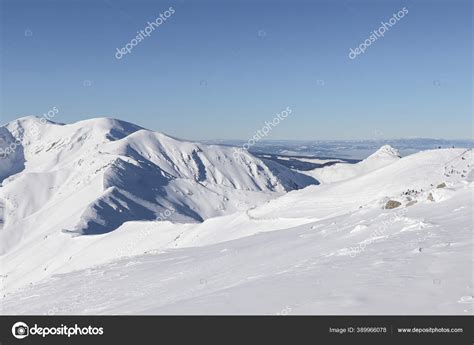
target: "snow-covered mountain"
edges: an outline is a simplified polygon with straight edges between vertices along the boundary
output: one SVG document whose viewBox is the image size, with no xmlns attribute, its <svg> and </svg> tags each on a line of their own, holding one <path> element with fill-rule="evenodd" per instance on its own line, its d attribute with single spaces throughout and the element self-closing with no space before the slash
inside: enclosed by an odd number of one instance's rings
<svg viewBox="0 0 474 345">
<path fill-rule="evenodd" d="M 0 304 L 3 313 L 62 314 L 131 313 L 154 314 L 186 313 L 197 314 L 285 314 L 416 314 L 425 313 L 464 314 L 470 310 L 474 296 L 472 281 L 472 196 L 474 181 L 472 149 L 445 149 L 425 151 L 401 158 L 393 148 L 386 145 L 362 162 L 353 165 L 342 163 L 312 171 L 311 176 L 322 177 L 323 184 L 277 165 L 270 166 L 254 157 L 245 155 L 234 157 L 231 148 L 188 143 L 116 120 L 98 119 L 67 125 L 48 123 L 37 138 L 22 138 L 21 153 L 2 171 L 11 171 L 0 189 L 1 199 L 7 210 L 6 222 L 0 236 L 3 253 L 0 259 L 2 289 L 5 295 Z M 17 125 L 27 127 L 32 117 L 6 125 L 10 134 Z M 73 236 L 61 230 L 76 231 L 84 236 Z"/>
<path fill-rule="evenodd" d="M 6 210 L 4 233 L 17 233 L 2 244 L 2 252 L 8 251 L 11 241 L 33 225 L 37 228 L 48 228 L 76 234 L 99 234 L 114 230 L 126 221 L 166 219 L 175 222 L 200 222 L 205 219 L 245 209 L 275 197 L 287 191 L 304 187 L 318 182 L 312 178 L 292 171 L 278 164 L 267 165 L 251 155 L 233 155 L 234 151 L 229 147 L 205 145 L 179 140 L 163 134 L 150 131 L 126 122 L 106 118 L 94 119 L 66 125 L 49 122 L 40 125 L 40 118 L 26 117 L 0 127 L 0 137 L 4 143 L 17 143 L 13 151 L 1 159 L 0 177 L 3 181 L 0 196 Z"/>
<path fill-rule="evenodd" d="M 355 164 L 343 163 L 336 163 L 335 165 L 327 166 L 323 168 L 305 172 L 308 176 L 312 176 L 322 183 L 329 183 L 344 180 L 365 174 L 390 164 L 401 158 L 400 154 L 397 150 L 388 145 L 384 145 L 378 150 L 367 158 L 362 161 Z"/>
</svg>

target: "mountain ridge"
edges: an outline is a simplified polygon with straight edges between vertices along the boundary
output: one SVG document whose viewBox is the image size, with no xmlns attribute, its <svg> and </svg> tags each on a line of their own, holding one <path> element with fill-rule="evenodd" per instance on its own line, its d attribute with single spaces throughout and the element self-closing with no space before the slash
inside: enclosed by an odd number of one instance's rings
<svg viewBox="0 0 474 345">
<path fill-rule="evenodd" d="M 40 118 L 26 117 L 12 122 L 0 128 L 3 142 L 15 139 L 16 146 L 12 153 L 2 158 L 3 192 L 0 196 L 5 204 L 12 203 L 4 227 L 7 231 L 11 225 L 21 221 L 41 210 L 51 202 L 55 203 L 93 184 L 88 193 L 74 207 L 75 224 L 64 225 L 64 232 L 79 235 L 101 234 L 112 231 L 125 222 L 132 220 L 154 220 L 167 210 L 174 210 L 169 220 L 179 222 L 200 222 L 207 218 L 235 211 L 238 207 L 243 208 L 268 200 L 290 190 L 301 188 L 318 182 L 314 179 L 274 164 L 270 167 L 258 158 L 251 155 L 234 157 L 231 148 L 190 142 L 175 138 L 159 132 L 154 132 L 124 121 L 108 118 L 90 119 L 66 125 L 47 122 L 37 128 Z M 35 193 L 25 193 L 21 199 L 15 190 L 26 191 L 31 188 Z M 34 195 L 41 195 L 40 200 L 27 200 Z M 35 184 L 35 180 L 41 181 L 43 187 Z M 22 133 L 14 130 L 22 128 Z M 255 199 L 255 193 L 261 194 Z"/>
</svg>

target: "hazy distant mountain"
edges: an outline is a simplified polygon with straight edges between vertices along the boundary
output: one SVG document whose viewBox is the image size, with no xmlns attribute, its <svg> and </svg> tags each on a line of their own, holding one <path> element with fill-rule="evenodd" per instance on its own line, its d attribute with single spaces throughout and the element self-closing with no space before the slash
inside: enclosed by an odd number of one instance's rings
<svg viewBox="0 0 474 345">
<path fill-rule="evenodd" d="M 404 156 L 418 152 L 422 150 L 428 150 L 438 148 L 474 148 L 474 139 L 454 139 L 450 140 L 444 139 L 418 138 L 392 139 L 386 139 L 377 137 L 373 139 L 347 140 L 261 140 L 251 147 L 250 151 L 256 153 L 276 154 L 294 156 L 306 156 L 324 158 L 364 159 L 383 145 L 389 145 L 395 148 Z M 228 145 L 239 146 L 244 144 L 245 140 L 211 140 L 203 142 L 210 143 L 218 143 L 224 145 Z"/>
</svg>

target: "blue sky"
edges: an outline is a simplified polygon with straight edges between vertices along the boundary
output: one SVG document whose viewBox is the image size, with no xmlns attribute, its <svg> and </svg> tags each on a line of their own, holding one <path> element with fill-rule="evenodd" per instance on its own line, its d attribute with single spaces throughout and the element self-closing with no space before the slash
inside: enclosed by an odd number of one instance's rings
<svg viewBox="0 0 474 345">
<path fill-rule="evenodd" d="M 247 139 L 288 105 L 294 112 L 270 132 L 268 139 L 339 139 L 411 137 L 472 138 L 472 1 L 439 1 L 349 1 L 126 1 L 106 0 L 84 1 L 3 0 L 1 15 L 2 100 L 0 122 L 4 123 L 25 115 L 41 115 L 56 106 L 60 111 L 53 120 L 68 123 L 87 118 L 106 116 L 118 118 L 179 137 L 193 139 Z M 405 6 L 409 13 L 354 60 L 348 58 L 350 48 L 355 48 L 385 21 Z M 121 48 L 171 5 L 176 12 L 120 60 L 115 58 L 116 49 Z"/>
</svg>

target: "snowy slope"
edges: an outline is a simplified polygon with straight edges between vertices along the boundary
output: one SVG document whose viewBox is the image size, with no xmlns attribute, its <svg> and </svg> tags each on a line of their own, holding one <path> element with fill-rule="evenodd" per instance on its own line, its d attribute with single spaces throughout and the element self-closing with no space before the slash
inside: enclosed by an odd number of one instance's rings
<svg viewBox="0 0 474 345">
<path fill-rule="evenodd" d="M 472 152 L 461 150 L 435 150 L 404 158 L 382 169 L 342 182 L 295 191 L 248 212 L 210 219 L 200 224 L 177 224 L 149 222 L 128 222 L 116 231 L 99 236 L 82 236 L 69 241 L 86 241 L 70 261 L 71 268 L 65 265 L 52 277 L 7 295 L 3 300 L 3 314 L 243 314 L 471 314 L 474 298 L 472 279 L 472 222 L 474 178 Z M 343 188 L 350 196 L 357 187 L 359 199 L 375 199 L 362 207 L 345 207 L 345 213 L 338 208 Z M 94 265 L 95 258 L 81 266 L 94 253 L 103 257 L 119 248 L 123 249 L 120 255 L 132 255 Z M 386 196 L 402 201 L 400 208 L 388 210 L 381 207 Z M 7 262 L 8 274 L 19 268 Z M 320 210 L 322 199 L 327 205 L 325 214 Z M 224 228 L 229 235 L 227 239 L 222 234 Z M 376 188 L 386 190 L 375 195 Z M 405 189 L 414 189 L 406 196 Z M 409 207 L 409 201 L 417 201 Z M 314 212 L 317 217 L 309 217 Z"/>
<path fill-rule="evenodd" d="M 367 158 L 360 162 L 355 164 L 343 163 L 339 163 L 310 171 L 302 172 L 315 178 L 322 183 L 330 183 L 344 180 L 365 174 L 372 171 L 393 163 L 401 157 L 397 150 L 388 145 L 384 145 L 378 150 Z"/>
<path fill-rule="evenodd" d="M 35 228 L 34 236 L 24 236 L 15 247 L 1 258 L 4 313 L 276 313 L 290 309 L 295 313 L 464 313 L 471 307 L 472 294 L 472 189 L 474 180 L 472 150 L 448 149 L 421 152 L 401 159 L 395 159 L 391 164 L 339 182 L 309 187 L 289 193 L 253 209 L 208 219 L 201 223 L 181 223 L 138 221 L 126 222 L 116 230 L 101 235 L 72 237 L 51 228 L 57 221 L 51 219 L 43 225 Z M 402 205 L 393 211 L 382 208 L 389 198 L 400 201 Z M 132 139 L 130 147 L 146 157 L 146 150 L 138 148 Z M 109 152 L 119 152 L 123 147 L 116 141 Z M 80 200 L 80 195 L 73 194 L 71 204 Z M 401 296 L 408 301 L 406 305 L 398 303 Z M 405 287 L 410 289 L 411 295 L 407 297 Z M 150 155 L 149 162 L 156 158 Z"/>
<path fill-rule="evenodd" d="M 356 177 L 332 183 L 309 187 L 299 191 L 293 191 L 250 212 L 254 217 L 270 217 L 277 212 L 280 217 L 305 217 L 318 219 L 344 213 L 361 208 L 380 207 L 390 198 L 394 198 L 407 204 L 407 196 L 403 196 L 402 193 L 414 194 L 421 193 L 426 196 L 428 191 L 444 181 L 459 181 L 467 178 L 468 173 L 472 168 L 472 164 L 467 163 L 472 159 L 472 151 L 463 149 L 442 149 L 436 150 L 424 151 L 396 160 L 392 163 Z"/>
<path fill-rule="evenodd" d="M 18 146 L 13 154 L 1 158 L 0 209 L 4 208 L 3 227 L 0 231 L 2 313 L 211 313 L 324 313 L 466 313 L 472 305 L 472 195 L 474 179 L 472 150 L 459 149 L 431 150 L 401 158 L 393 148 L 384 147 L 362 162 L 313 172 L 326 183 L 308 186 L 316 180 L 289 170 L 275 162 L 265 163 L 250 155 L 234 157 L 231 148 L 186 142 L 118 120 L 96 119 L 69 125 L 45 123 L 34 134 L 30 129 L 39 120 L 30 116 L 1 127 L 3 141 L 15 139 Z M 383 208 L 388 200 L 400 201 L 401 205 L 393 211 Z M 25 133 L 21 137 L 15 136 L 20 128 Z M 407 305 L 398 303 L 402 295 Z"/>
</svg>

